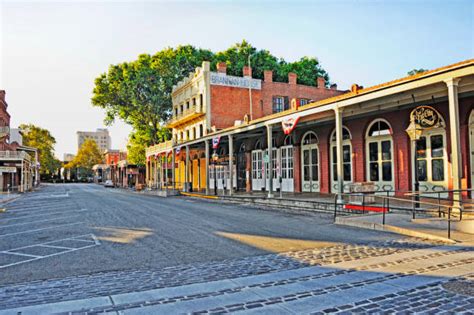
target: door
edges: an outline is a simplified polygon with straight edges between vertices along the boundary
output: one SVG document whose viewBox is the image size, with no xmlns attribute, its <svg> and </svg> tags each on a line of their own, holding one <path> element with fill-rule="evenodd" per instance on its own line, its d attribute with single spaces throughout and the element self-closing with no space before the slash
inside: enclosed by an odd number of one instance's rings
<svg viewBox="0 0 474 315">
<path fill-rule="evenodd" d="M 319 152 L 317 144 L 308 145 L 302 146 L 302 159 L 302 192 L 320 192 L 319 171 Z"/>
<path fill-rule="evenodd" d="M 255 150 L 253 151 L 252 152 L 252 190 L 256 191 L 260 191 L 264 189 L 265 187 L 265 181 L 264 177 L 265 171 L 263 160 L 263 151 L 261 150 Z"/>
<path fill-rule="evenodd" d="M 342 145 L 343 150 L 342 154 L 343 158 L 343 184 L 344 192 L 349 192 L 350 188 L 350 184 L 352 183 L 352 151 L 350 142 Z M 338 191 L 337 162 L 337 148 L 334 144 L 331 148 L 331 193 L 337 193 Z"/>
<path fill-rule="evenodd" d="M 272 148 L 272 153 L 271 158 L 272 168 L 271 166 L 272 172 L 272 176 L 273 192 L 276 192 L 280 187 L 279 179 L 280 173 L 280 163 L 279 150 L 276 148 Z M 268 191 L 270 186 L 269 183 L 269 171 L 267 168 L 266 175 L 266 190 Z"/>
<path fill-rule="evenodd" d="M 287 192 L 294 192 L 294 185 L 293 162 L 293 146 L 284 146 L 280 148 L 281 164 L 280 162 L 281 167 L 282 187 L 281 186 L 282 191 Z"/>
<path fill-rule="evenodd" d="M 414 155 L 416 152 L 417 164 L 417 172 L 420 192 L 434 192 L 447 190 L 448 186 L 447 179 L 447 159 L 445 134 L 444 130 L 440 131 L 425 131 L 418 141 L 416 141 L 416 150 L 413 150 L 415 144 L 412 142 L 412 157 L 411 161 L 414 161 Z M 415 167 L 412 167 L 413 173 L 412 171 L 413 186 L 415 182 Z M 444 194 L 439 195 L 446 198 L 449 195 L 445 192 Z M 437 194 L 427 194 L 427 196 L 433 197 Z"/>
<path fill-rule="evenodd" d="M 239 152 L 237 155 L 237 190 L 245 191 L 246 189 L 246 169 L 247 165 L 246 156 L 245 152 Z"/>
<path fill-rule="evenodd" d="M 368 177 L 369 181 L 373 182 L 375 187 L 375 191 L 395 190 L 394 181 L 393 158 L 393 147 L 391 138 L 381 138 L 383 139 L 369 140 L 367 144 L 368 149 L 367 150 L 369 157 L 367 161 L 368 165 Z"/>
</svg>

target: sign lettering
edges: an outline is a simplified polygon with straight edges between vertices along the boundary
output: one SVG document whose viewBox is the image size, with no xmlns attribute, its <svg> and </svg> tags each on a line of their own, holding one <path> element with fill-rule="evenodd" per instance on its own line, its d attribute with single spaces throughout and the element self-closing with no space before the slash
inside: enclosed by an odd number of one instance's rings
<svg viewBox="0 0 474 315">
<path fill-rule="evenodd" d="M 251 88 L 259 90 L 261 89 L 261 80 L 257 79 L 251 79 L 243 77 L 240 77 L 225 75 L 213 72 L 211 72 L 210 77 L 210 83 L 213 85 L 217 85 L 237 87 L 244 88 L 249 88 L 249 83 L 250 81 Z"/>
<path fill-rule="evenodd" d="M 443 120 L 441 114 L 437 110 L 432 107 L 428 106 L 420 106 L 411 111 L 410 117 L 410 121 L 414 122 L 420 127 L 424 129 L 429 129 L 434 128 L 443 127 Z"/>
</svg>

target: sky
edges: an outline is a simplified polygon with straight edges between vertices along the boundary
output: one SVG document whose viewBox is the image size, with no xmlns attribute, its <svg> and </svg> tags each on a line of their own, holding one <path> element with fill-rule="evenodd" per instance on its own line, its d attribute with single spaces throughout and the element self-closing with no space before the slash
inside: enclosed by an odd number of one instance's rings
<svg viewBox="0 0 474 315">
<path fill-rule="evenodd" d="M 348 89 L 353 82 L 366 87 L 405 76 L 408 71 L 417 68 L 432 69 L 474 57 L 474 1 L 451 0 L 447 1 L 217 1 L 35 1 L 31 2 L 0 0 L 0 89 L 5 89 L 12 128 L 22 123 L 33 123 L 49 130 L 57 140 L 56 154 L 61 160 L 64 153 L 75 153 L 77 149 L 76 131 L 88 131 L 103 127 L 104 110 L 91 106 L 91 98 L 94 79 L 112 64 L 134 60 L 141 53 L 152 54 L 166 47 L 188 44 L 217 51 L 221 51 L 244 39 L 259 49 L 266 49 L 276 56 L 291 62 L 305 56 L 315 56 L 340 89 Z M 112 148 L 124 149 L 131 128 L 119 120 L 109 127 L 112 139 Z"/>
</svg>

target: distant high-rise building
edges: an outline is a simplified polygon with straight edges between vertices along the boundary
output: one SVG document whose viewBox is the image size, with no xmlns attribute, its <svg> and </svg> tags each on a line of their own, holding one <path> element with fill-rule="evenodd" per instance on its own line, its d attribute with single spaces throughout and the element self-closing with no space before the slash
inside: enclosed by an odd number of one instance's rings
<svg viewBox="0 0 474 315">
<path fill-rule="evenodd" d="M 64 153 L 63 157 L 63 161 L 65 162 L 69 162 L 73 160 L 75 156 L 74 154 L 68 153 Z"/>
<path fill-rule="evenodd" d="M 101 129 L 99 128 L 95 131 L 79 131 L 77 132 L 78 144 L 78 149 L 81 147 L 85 140 L 90 139 L 94 140 L 98 146 L 101 151 L 104 152 L 107 150 L 110 150 L 111 146 L 111 140 L 108 129 Z"/>
</svg>

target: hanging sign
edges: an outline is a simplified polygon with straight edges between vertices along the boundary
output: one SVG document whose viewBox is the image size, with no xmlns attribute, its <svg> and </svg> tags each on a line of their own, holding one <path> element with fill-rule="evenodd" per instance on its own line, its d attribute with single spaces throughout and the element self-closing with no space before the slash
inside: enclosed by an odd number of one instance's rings
<svg viewBox="0 0 474 315">
<path fill-rule="evenodd" d="M 0 173 L 16 173 L 16 167 L 1 166 L 0 169 Z"/>
<path fill-rule="evenodd" d="M 220 136 L 216 136 L 218 137 L 214 137 L 212 140 L 212 147 L 213 149 L 217 149 L 220 141 Z"/>
<path fill-rule="evenodd" d="M 285 135 L 289 135 L 294 129 L 296 126 L 298 122 L 300 117 L 298 116 L 291 116 L 282 121 L 282 127 L 285 134 Z"/>
<path fill-rule="evenodd" d="M 430 106 L 419 106 L 412 110 L 410 117 L 410 121 L 415 123 L 418 126 L 424 129 L 429 129 L 434 128 L 443 127 L 443 119 L 441 115 L 437 110 Z"/>
</svg>

